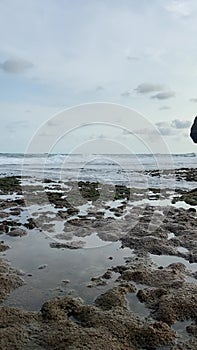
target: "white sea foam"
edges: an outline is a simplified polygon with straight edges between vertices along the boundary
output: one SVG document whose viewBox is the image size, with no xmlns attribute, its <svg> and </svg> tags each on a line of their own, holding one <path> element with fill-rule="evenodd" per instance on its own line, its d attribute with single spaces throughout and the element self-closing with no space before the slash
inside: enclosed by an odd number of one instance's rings
<svg viewBox="0 0 197 350">
<path fill-rule="evenodd" d="M 96 181 L 117 184 L 125 184 L 131 187 L 137 187 L 141 188 L 154 187 L 162 188 L 164 187 L 195 188 L 195 183 L 182 180 L 177 181 L 174 174 L 160 174 L 160 176 L 151 176 L 144 172 L 150 170 L 158 170 L 182 168 L 190 168 L 197 167 L 196 154 L 192 153 L 191 154 L 175 155 L 162 155 L 158 154 L 152 155 L 137 155 L 123 154 L 117 155 L 113 154 L 103 155 L 95 155 L 75 154 L 69 155 L 57 154 L 31 155 L 25 156 L 22 154 L 0 154 L 0 176 L 13 175 L 18 175 L 22 174 L 28 176 L 34 176 L 38 178 L 46 177 L 54 179 L 60 179 L 64 181 L 71 180 Z"/>
</svg>

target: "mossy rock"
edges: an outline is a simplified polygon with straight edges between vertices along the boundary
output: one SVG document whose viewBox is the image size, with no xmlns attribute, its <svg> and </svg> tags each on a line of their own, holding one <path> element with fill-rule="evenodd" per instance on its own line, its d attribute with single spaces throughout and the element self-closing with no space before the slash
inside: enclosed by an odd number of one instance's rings
<svg viewBox="0 0 197 350">
<path fill-rule="evenodd" d="M 98 182 L 91 182 L 87 181 L 85 182 L 79 181 L 78 185 L 79 187 L 80 192 L 82 197 L 88 200 L 97 201 L 95 200 L 99 199 L 100 195 L 98 188 L 99 184 Z"/>
<path fill-rule="evenodd" d="M 10 177 L 6 177 L 0 178 L 0 191 L 5 194 L 16 192 L 17 192 L 21 191 L 20 178 L 18 177 L 12 176 Z"/>
<path fill-rule="evenodd" d="M 183 194 L 179 197 L 175 197 L 172 199 L 172 203 L 174 204 L 178 201 L 186 201 L 184 202 L 190 205 L 197 205 L 197 188 L 196 188 Z"/>
</svg>

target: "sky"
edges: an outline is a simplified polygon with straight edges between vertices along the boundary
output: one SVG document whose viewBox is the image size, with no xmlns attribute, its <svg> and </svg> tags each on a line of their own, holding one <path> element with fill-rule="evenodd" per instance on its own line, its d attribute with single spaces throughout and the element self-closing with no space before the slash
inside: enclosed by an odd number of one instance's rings
<svg viewBox="0 0 197 350">
<path fill-rule="evenodd" d="M 126 106 L 137 112 L 158 132 L 171 153 L 180 153 L 197 152 L 197 147 L 189 137 L 189 130 L 197 111 L 197 48 L 196 44 L 197 32 L 197 2 L 193 0 L 93 0 L 27 0 L 0 0 L 0 117 L 1 125 L 0 152 L 25 152 L 31 139 L 56 115 L 63 110 L 79 105 L 103 102 L 122 106 L 123 115 Z M 131 147 L 135 141 L 121 127 L 121 117 L 119 123 L 119 130 L 105 127 L 81 127 L 86 121 L 80 112 L 75 120 L 76 132 L 72 131 L 68 139 L 60 142 L 57 152 L 67 152 L 69 141 L 71 146 L 77 148 L 77 144 L 87 143 L 94 138 L 98 138 L 101 154 L 106 151 L 105 139 L 113 139 L 114 144 L 109 146 L 110 152 L 118 152 L 115 142 Z M 139 134 L 152 142 L 155 133 L 141 125 Z M 114 123 L 114 109 L 105 117 L 108 122 Z M 139 132 L 136 124 L 136 117 L 132 117 L 132 132 Z M 143 147 L 133 147 L 137 153 L 143 152 Z M 105 119 L 97 114 L 97 122 Z M 40 143 L 45 142 L 45 137 L 43 132 L 43 138 L 39 138 Z M 93 108 L 91 120 L 95 120 Z M 66 112 L 64 118 L 70 118 Z M 75 137 L 75 145 L 71 144 Z"/>
</svg>

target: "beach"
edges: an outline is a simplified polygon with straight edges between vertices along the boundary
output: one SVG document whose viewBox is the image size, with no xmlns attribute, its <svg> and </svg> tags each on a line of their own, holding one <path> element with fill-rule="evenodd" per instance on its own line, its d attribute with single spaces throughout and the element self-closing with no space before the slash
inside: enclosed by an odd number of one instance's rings
<svg viewBox="0 0 197 350">
<path fill-rule="evenodd" d="M 145 349 L 166 350 L 197 349 L 197 233 L 196 226 L 197 194 L 196 183 L 197 179 L 196 154 L 166 156 L 162 155 L 141 155 L 133 157 L 129 155 L 91 156 L 74 155 L 70 157 L 59 155 L 46 156 L 45 166 L 43 171 L 43 156 L 28 155 L 24 161 L 24 155 L 0 155 L 0 278 L 1 282 L 0 297 L 0 349 L 110 349 L 130 350 Z"/>
</svg>

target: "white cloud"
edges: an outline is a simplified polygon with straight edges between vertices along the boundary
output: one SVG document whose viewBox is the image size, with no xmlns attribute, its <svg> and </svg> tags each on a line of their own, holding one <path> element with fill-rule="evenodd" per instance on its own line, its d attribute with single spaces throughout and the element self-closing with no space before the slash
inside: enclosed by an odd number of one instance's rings
<svg viewBox="0 0 197 350">
<path fill-rule="evenodd" d="M 169 12 L 176 16 L 177 17 L 188 17 L 192 12 L 192 2 L 189 0 L 171 0 L 165 5 L 165 9 Z"/>
</svg>

